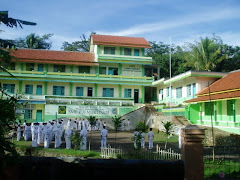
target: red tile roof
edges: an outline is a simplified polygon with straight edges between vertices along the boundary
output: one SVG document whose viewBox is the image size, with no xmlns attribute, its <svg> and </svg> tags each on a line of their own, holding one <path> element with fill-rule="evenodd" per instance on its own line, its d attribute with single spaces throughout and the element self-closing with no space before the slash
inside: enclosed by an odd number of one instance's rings
<svg viewBox="0 0 240 180">
<path fill-rule="evenodd" d="M 228 92 L 216 94 L 212 94 L 211 96 L 211 100 L 220 100 L 229 99 L 240 98 L 240 90 L 236 91 L 230 92 Z M 210 96 L 208 95 L 204 95 L 206 96 L 200 96 L 196 98 L 185 101 L 188 103 L 197 102 L 201 102 L 210 101 Z"/>
<path fill-rule="evenodd" d="M 213 92 L 217 92 L 240 88 L 240 71 L 233 71 L 226 76 L 222 78 L 210 85 L 210 91 Z M 209 91 L 208 87 L 205 88 L 196 95 L 202 95 L 207 93 L 208 95 Z"/>
<path fill-rule="evenodd" d="M 12 60 L 15 61 L 26 62 L 33 63 L 37 63 L 56 64 L 75 65 L 76 65 L 97 66 L 99 62 L 95 61 L 95 57 L 94 53 L 83 52 L 63 51 L 44 50 L 32 49 L 18 49 L 17 51 L 13 51 L 12 50 L 11 55 L 16 57 L 19 60 Z"/>
<path fill-rule="evenodd" d="M 92 35 L 93 43 L 93 44 L 100 45 L 120 46 L 126 47 L 130 47 L 147 48 L 151 48 L 150 44 L 145 38 L 135 37 L 116 36 L 106 35 L 94 35 L 96 34 Z"/>
<path fill-rule="evenodd" d="M 240 98 L 240 70 L 237 71 L 230 72 L 227 76 L 226 76 L 221 79 L 218 80 L 212 84 L 208 87 L 205 88 L 197 94 L 197 98 L 191 99 L 184 102 L 188 103 L 210 101 L 209 92 L 209 87 L 210 89 L 211 100 L 220 100 L 229 99 Z"/>
</svg>

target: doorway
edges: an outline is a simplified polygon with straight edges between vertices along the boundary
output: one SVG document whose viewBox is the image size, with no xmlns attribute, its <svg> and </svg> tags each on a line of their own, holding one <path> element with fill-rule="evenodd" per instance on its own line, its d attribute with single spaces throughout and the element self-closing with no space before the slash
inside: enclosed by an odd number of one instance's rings
<svg viewBox="0 0 240 180">
<path fill-rule="evenodd" d="M 139 103 L 139 89 L 134 89 L 134 103 Z"/>
<path fill-rule="evenodd" d="M 37 114 L 36 121 L 38 122 L 42 122 L 42 110 L 37 110 Z"/>
</svg>

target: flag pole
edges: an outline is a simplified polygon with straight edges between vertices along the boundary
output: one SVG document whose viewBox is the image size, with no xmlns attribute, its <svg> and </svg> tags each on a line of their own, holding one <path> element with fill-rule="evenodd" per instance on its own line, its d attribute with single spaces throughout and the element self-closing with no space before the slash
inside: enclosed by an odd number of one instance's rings
<svg viewBox="0 0 240 180">
<path fill-rule="evenodd" d="M 170 44 L 169 48 L 170 46 L 169 53 L 170 53 L 169 56 L 169 68 L 170 82 L 170 89 L 169 87 L 170 93 L 169 92 L 170 96 L 170 107 L 169 105 L 170 109 L 170 121 L 172 121 L 172 113 L 171 109 L 172 99 L 172 89 L 171 76 L 172 76 L 171 69 L 172 69 L 171 66 L 172 66 L 171 63 L 171 35 L 169 39 L 170 43 Z"/>
</svg>

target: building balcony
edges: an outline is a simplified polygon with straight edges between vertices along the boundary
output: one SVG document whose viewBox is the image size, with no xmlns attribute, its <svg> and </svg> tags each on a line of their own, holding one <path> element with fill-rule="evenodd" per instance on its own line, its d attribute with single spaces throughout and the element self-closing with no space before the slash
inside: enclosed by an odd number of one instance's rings
<svg viewBox="0 0 240 180">
<path fill-rule="evenodd" d="M 104 62 L 119 63 L 136 64 L 147 65 L 151 65 L 152 63 L 152 57 L 138 56 L 134 56 L 118 55 L 103 54 L 99 54 L 98 57 L 98 61 L 100 62 Z"/>
<path fill-rule="evenodd" d="M 0 72 L 1 79 L 13 80 L 17 80 L 38 81 L 42 81 L 63 82 L 84 83 L 110 84 L 122 84 L 141 85 L 148 86 L 152 84 L 153 80 L 153 78 L 152 77 L 132 76 L 112 75 L 94 74 L 87 74 L 75 73 L 69 72 L 71 73 L 55 72 L 50 72 L 28 71 L 19 71 L 9 70 L 9 72 L 14 76 L 10 76 L 8 73 L 4 72 Z"/>
<path fill-rule="evenodd" d="M 70 96 L 50 95 L 34 95 L 22 94 L 18 94 L 17 97 L 19 103 L 36 104 L 61 104 L 80 105 L 86 105 L 105 106 L 134 106 L 134 99 L 132 98 L 124 98 L 96 97 L 88 97 Z M 4 98 L 10 97 L 0 93 L 0 95 Z M 10 96 L 16 97 L 16 94 L 11 94 Z"/>
</svg>

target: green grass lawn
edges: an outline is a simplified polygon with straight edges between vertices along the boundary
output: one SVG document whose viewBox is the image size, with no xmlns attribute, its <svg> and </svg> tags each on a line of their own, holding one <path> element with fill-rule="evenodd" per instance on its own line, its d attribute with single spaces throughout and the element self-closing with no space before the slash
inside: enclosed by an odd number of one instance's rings
<svg viewBox="0 0 240 180">
<path fill-rule="evenodd" d="M 100 152 L 92 151 L 84 150 L 86 151 L 80 150 L 69 149 L 61 148 L 45 148 L 40 146 L 40 147 L 33 148 L 32 145 L 32 141 L 23 141 L 25 140 L 18 141 L 14 140 L 14 143 L 16 147 L 16 149 L 20 155 L 24 155 L 29 156 L 30 154 L 33 156 L 38 156 L 57 157 L 79 157 L 96 158 L 100 158 Z"/>
</svg>

